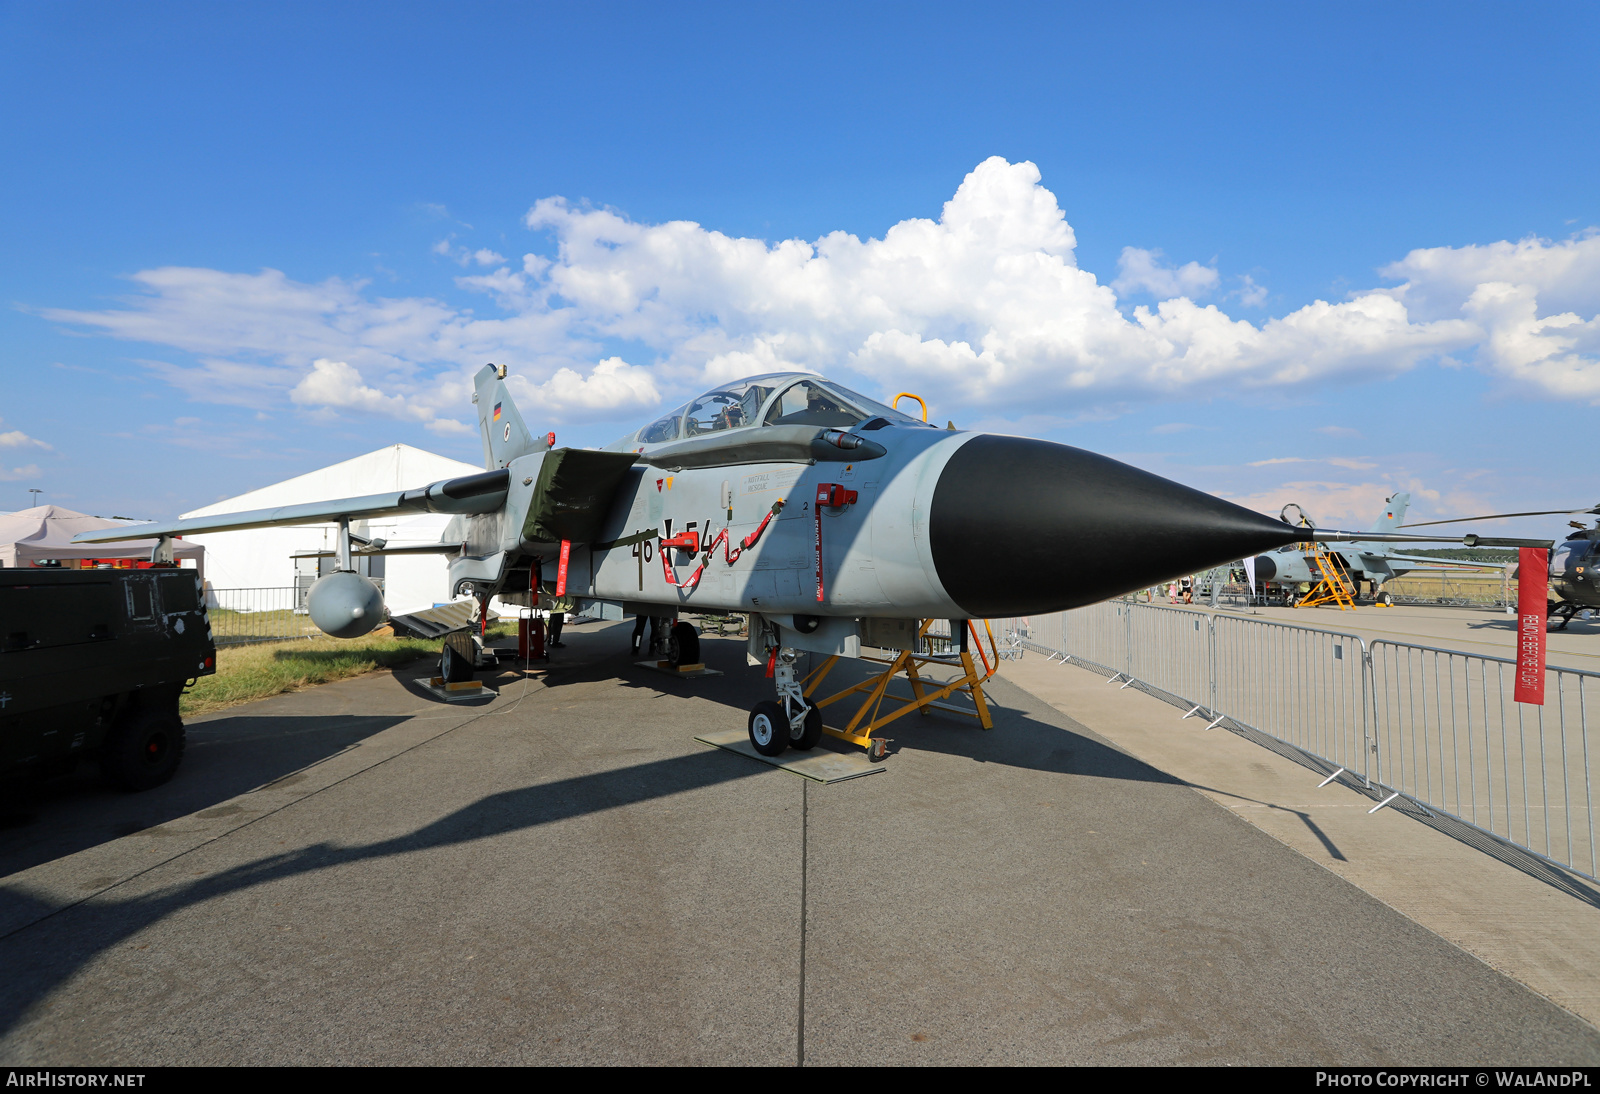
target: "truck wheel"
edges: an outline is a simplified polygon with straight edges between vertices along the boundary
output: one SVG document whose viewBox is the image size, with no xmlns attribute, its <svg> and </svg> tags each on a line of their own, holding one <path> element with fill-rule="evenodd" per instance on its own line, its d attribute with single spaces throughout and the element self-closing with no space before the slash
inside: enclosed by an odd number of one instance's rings
<svg viewBox="0 0 1600 1094">
<path fill-rule="evenodd" d="M 116 723 L 108 733 L 101 749 L 102 774 L 113 784 L 125 790 L 142 791 L 163 784 L 171 778 L 180 764 L 186 746 L 186 731 L 174 703 L 171 707 L 131 711 Z"/>
</svg>

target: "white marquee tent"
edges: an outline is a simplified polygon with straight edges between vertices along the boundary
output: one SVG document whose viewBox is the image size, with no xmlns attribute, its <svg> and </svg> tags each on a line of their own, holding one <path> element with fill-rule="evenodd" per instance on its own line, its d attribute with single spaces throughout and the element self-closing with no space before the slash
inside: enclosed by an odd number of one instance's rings
<svg viewBox="0 0 1600 1094">
<path fill-rule="evenodd" d="M 106 544 L 72 544 L 72 537 L 82 532 L 129 525 L 137 526 L 136 522 L 92 516 L 53 505 L 44 505 L 0 516 L 0 565 L 11 568 L 28 566 L 38 560 L 71 560 L 74 566 L 83 560 L 148 559 L 156 543 L 155 538 Z M 204 547 L 193 541 L 180 540 L 175 543 L 175 555 L 181 565 L 200 568 L 204 579 Z"/>
<path fill-rule="evenodd" d="M 441 479 L 482 472 L 482 468 L 402 444 L 398 444 L 182 514 L 188 518 L 417 488 Z M 329 524 L 196 534 L 186 540 L 207 547 L 207 576 L 213 589 L 294 588 L 297 576 L 315 575 L 317 559 L 293 559 L 295 552 L 335 549 L 337 525 Z M 374 578 L 381 576 L 386 602 L 392 615 L 411 613 L 448 600 L 447 555 L 390 555 L 372 560 Z M 451 517 L 440 514 L 418 514 L 374 519 L 351 526 L 366 537 L 386 539 L 391 547 L 439 542 Z"/>
</svg>

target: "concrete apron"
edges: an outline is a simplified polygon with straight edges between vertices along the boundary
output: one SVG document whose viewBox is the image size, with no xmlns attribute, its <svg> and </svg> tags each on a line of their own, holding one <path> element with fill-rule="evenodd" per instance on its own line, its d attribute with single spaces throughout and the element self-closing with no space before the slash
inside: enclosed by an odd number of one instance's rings
<svg viewBox="0 0 1600 1094">
<path fill-rule="evenodd" d="M 626 628 L 569 627 L 559 670 L 532 684 L 503 678 L 494 702 L 471 710 L 424 698 L 404 671 L 329 685 L 197 720 L 186 775 L 147 796 L 65 795 L 7 834 L 0 891 L 0 1064 L 499 1063 L 1383 1063 L 1598 1063 L 1600 1033 L 1345 881 L 1006 680 L 994 680 L 995 730 L 948 716 L 909 717 L 879 775 L 822 785 L 697 742 L 695 736 L 737 730 L 772 685 L 745 665 L 742 641 L 703 639 L 704 658 L 728 676 L 682 683 L 628 665 Z M 1128 690 L 1113 698 L 1057 697 L 1113 733 L 1187 734 L 1173 710 Z M 1104 687 L 1082 669 L 1041 666 L 1045 681 Z M 1273 762 L 1251 745 L 1230 766 Z M 1219 731 L 1205 747 L 1232 747 Z"/>
<path fill-rule="evenodd" d="M 1106 677 L 1029 652 L 1021 661 L 1003 662 L 1001 674 L 1132 755 L 1186 782 L 1201 794 L 1432 931 L 1593 1024 L 1600 1024 L 1600 906 L 1562 891 L 1498 859 L 1389 809 L 1369 815 L 1373 802 L 1336 782 L 1320 788 L 1318 774 L 1229 731 L 1204 731 L 1205 719 L 1181 720 L 1183 711 L 1140 691 L 1107 686 Z"/>
</svg>

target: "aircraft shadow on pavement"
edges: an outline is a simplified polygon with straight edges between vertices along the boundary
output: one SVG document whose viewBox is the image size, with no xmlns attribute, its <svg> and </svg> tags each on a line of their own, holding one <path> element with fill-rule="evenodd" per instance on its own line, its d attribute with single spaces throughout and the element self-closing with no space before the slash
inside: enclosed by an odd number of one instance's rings
<svg viewBox="0 0 1600 1094">
<path fill-rule="evenodd" d="M 71 775 L 17 787 L 0 816 L 0 878 L 204 810 L 335 755 L 406 719 L 402 716 L 266 716 L 241 713 L 189 724 L 184 762 L 172 781 L 142 793 L 129 793 L 104 785 L 95 762 L 87 761 Z"/>
<path fill-rule="evenodd" d="M 405 835 L 372 843 L 342 847 L 326 842 L 245 863 L 210 876 L 174 885 L 149 895 L 120 900 L 106 892 L 83 912 L 70 946 L 52 948 L 49 960 L 39 964 L 7 957 L 8 975 L 0 985 L 0 1032 L 9 1031 L 30 1008 L 97 955 L 173 913 L 199 903 L 272 881 L 370 860 L 465 844 L 671 795 L 773 772 L 771 768 L 721 750 L 709 750 L 492 794 Z M 34 905 L 26 919 L 33 922 L 60 909 L 15 889 L 3 891 L 5 900 L 14 905 Z"/>
<path fill-rule="evenodd" d="M 894 741 L 891 753 L 904 749 L 965 757 L 980 763 L 993 763 L 1045 772 L 1142 782 L 1183 784 L 1177 779 L 1093 737 L 1068 720 L 1066 716 L 1043 705 L 1006 680 L 996 677 L 983 686 L 994 728 L 985 732 L 975 718 L 940 710 L 906 713 L 875 735 Z M 841 661 L 827 679 L 826 694 L 866 679 L 873 668 L 863 663 Z M 825 725 L 843 727 L 859 707 L 860 701 L 851 696 L 825 709 Z M 904 698 L 911 695 L 910 686 L 903 678 L 892 682 L 889 689 Z M 888 700 L 880 710 L 889 714 L 902 705 Z M 770 698 L 771 684 L 767 686 L 756 698 Z"/>
</svg>

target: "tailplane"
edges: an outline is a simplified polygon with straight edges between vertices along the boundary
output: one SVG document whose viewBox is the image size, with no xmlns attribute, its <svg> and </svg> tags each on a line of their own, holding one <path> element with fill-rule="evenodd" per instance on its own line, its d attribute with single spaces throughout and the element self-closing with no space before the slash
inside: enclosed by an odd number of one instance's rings
<svg viewBox="0 0 1600 1094">
<path fill-rule="evenodd" d="M 1409 493 L 1399 492 L 1387 499 L 1382 514 L 1369 531 L 1376 532 L 1393 532 L 1398 530 L 1404 522 L 1410 499 Z"/>
<path fill-rule="evenodd" d="M 505 367 L 490 364 L 481 369 L 474 378 L 475 395 L 487 469 L 496 470 L 505 467 L 513 460 L 521 456 L 542 450 L 543 446 L 536 446 L 533 439 L 511 397 L 504 381 Z"/>
</svg>

